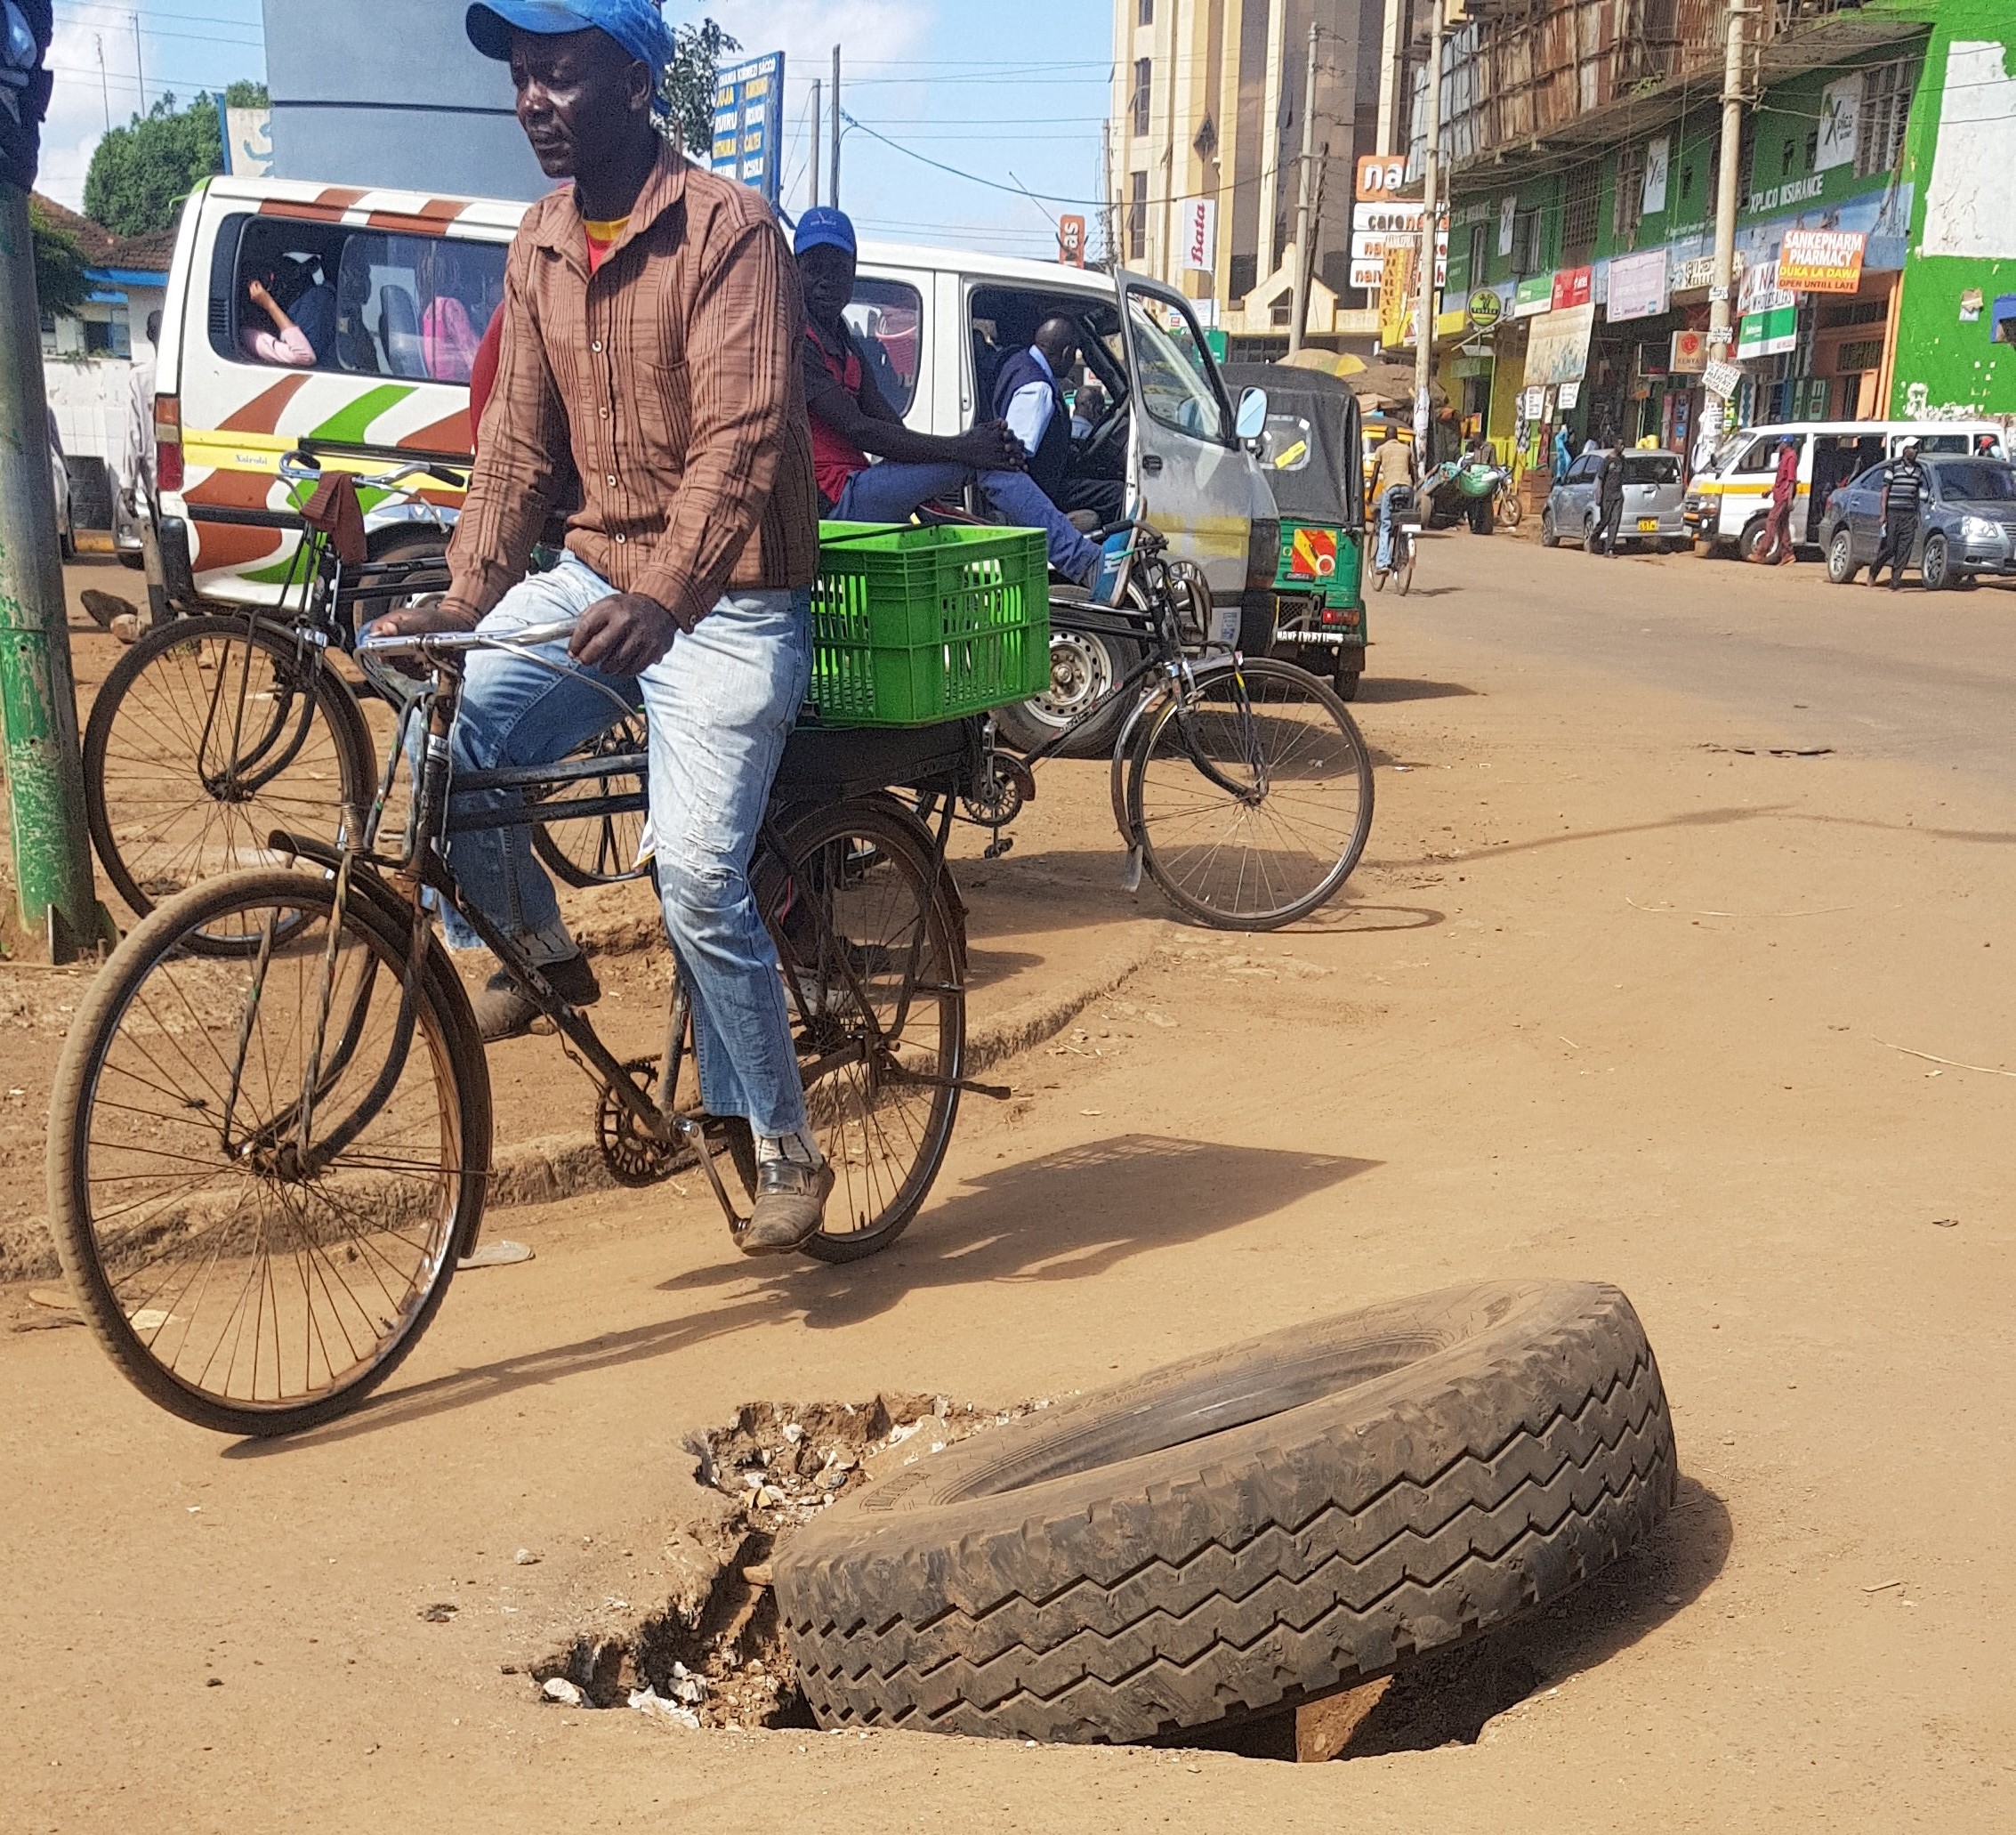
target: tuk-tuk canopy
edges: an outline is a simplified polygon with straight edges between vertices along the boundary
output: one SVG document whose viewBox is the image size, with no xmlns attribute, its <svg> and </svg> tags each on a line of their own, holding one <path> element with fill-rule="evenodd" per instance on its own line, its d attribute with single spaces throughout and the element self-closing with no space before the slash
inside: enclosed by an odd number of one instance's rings
<svg viewBox="0 0 2016 1835">
<path fill-rule="evenodd" d="M 1235 396 L 1254 386 L 1266 391 L 1270 407 L 1257 458 L 1282 513 L 1357 529 L 1362 523 L 1362 454 L 1359 401 L 1346 384 L 1336 377 L 1307 369 L 1272 364 L 1227 364 L 1223 377 Z"/>
</svg>

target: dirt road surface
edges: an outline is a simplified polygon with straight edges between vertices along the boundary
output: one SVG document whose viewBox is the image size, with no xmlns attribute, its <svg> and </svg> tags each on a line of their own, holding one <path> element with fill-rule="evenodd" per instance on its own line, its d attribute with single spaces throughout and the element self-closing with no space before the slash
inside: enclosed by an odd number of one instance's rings
<svg viewBox="0 0 2016 1835">
<path fill-rule="evenodd" d="M 856 1269 L 742 1265 L 698 1193 L 617 1194 L 499 1214 L 488 1228 L 535 1244 L 533 1263 L 459 1277 L 437 1325 L 381 1398 L 356 1419 L 284 1446 L 234 1446 L 156 1414 L 118 1380 L 85 1334 L 9 1289 L 0 1338 L 0 1564 L 10 1635 L 0 1736 L 9 1828 L 334 1829 L 399 1819 L 439 1829 L 749 1829 L 1983 1830 L 2010 1826 L 2016 1750 L 2010 1199 L 2016 869 L 2006 715 L 2016 683 L 2016 593 L 1882 595 L 1690 557 L 1615 562 L 1452 537 L 1426 545 L 1414 597 L 1373 607 L 1376 642 L 1359 717 L 1380 757 L 1378 825 L 1347 899 L 1299 931 L 1258 940 L 1173 930 L 1147 968 L 1007 1070 L 1017 1100 L 968 1107 L 939 1195 L 892 1253 Z M 1441 1711 L 1392 1718 L 1343 1761 L 1299 1766 L 1215 1753 L 1036 1749 L 905 1735 L 682 1732 L 635 1714 L 540 1706 L 521 1669 L 572 1626 L 649 1607 L 691 1461 L 681 1435 L 751 1398 L 857 1398 L 900 1389 L 998 1404 L 1114 1380 L 1182 1352 L 1457 1278 L 1536 1274 L 1612 1279 L 1636 1300 L 1673 1396 L 1684 1476 L 1679 1508 L 1648 1550 L 1466 1672 Z M 1163 914 L 1124 901 L 1095 770 L 1046 783 L 1044 817 L 996 875 L 1028 874 L 1058 930 L 1107 936 Z M 48 1047 L 16 1026 L 0 1035 L 10 1066 Z"/>
</svg>

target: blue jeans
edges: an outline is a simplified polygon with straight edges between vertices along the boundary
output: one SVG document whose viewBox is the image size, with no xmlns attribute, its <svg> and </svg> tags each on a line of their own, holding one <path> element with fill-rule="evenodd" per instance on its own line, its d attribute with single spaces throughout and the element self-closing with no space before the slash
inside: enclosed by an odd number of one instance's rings
<svg viewBox="0 0 2016 1835">
<path fill-rule="evenodd" d="M 1101 548 L 1077 530 L 1027 473 L 1006 471 L 976 473 L 969 467 L 949 463 L 930 465 L 883 462 L 852 475 L 834 510 L 835 519 L 869 523 L 900 523 L 926 501 L 953 495 L 975 481 L 992 507 L 1014 527 L 1039 529 L 1045 534 L 1050 563 L 1077 584 L 1090 585 L 1101 562 Z"/>
<path fill-rule="evenodd" d="M 778 761 L 807 688 L 811 654 L 806 592 L 732 593 L 637 679 L 595 675 L 649 718 L 650 823 L 664 914 L 681 983 L 690 997 L 702 1100 L 712 1115 L 746 1118 L 758 1135 L 783 1136 L 805 1125 L 806 1113 L 778 958 L 748 885 L 747 869 Z M 615 705 L 594 687 L 506 651 L 472 651 L 451 751 L 456 772 L 552 763 L 615 722 Z M 532 854 L 528 828 L 480 829 L 454 837 L 448 855 L 464 896 L 536 961 L 573 953 L 551 881 Z M 507 631 L 578 615 L 614 589 L 571 554 L 553 571 L 520 581 L 482 622 L 484 631 Z M 483 791 L 450 796 L 453 814 L 520 806 L 518 791 Z M 480 940 L 451 909 L 442 918 L 451 948 L 480 948 Z M 537 653 L 565 662 L 564 643 Z"/>
<path fill-rule="evenodd" d="M 1377 504 L 1375 567 L 1381 572 L 1391 571 L 1392 543 L 1392 510 L 1395 492 L 1407 493 L 1408 486 L 1390 486 L 1381 493 Z"/>
</svg>

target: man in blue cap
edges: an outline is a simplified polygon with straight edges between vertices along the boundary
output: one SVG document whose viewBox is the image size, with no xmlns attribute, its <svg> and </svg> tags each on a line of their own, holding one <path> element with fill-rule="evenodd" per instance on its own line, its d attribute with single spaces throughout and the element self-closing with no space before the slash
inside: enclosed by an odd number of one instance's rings
<svg viewBox="0 0 2016 1835">
<path fill-rule="evenodd" d="M 518 118 L 544 173 L 573 182 L 531 207 L 510 251 L 496 383 L 486 404 L 469 490 L 448 554 L 452 586 L 441 601 L 379 620 L 378 630 L 478 627 L 502 633 L 569 618 L 572 638 L 548 650 L 649 712 L 651 825 L 664 914 L 693 1019 L 703 1102 L 714 1115 L 746 1118 L 758 1142 L 759 1184 L 745 1252 L 787 1253 L 816 1233 L 835 1178 L 810 1130 L 777 957 L 746 880 L 754 837 L 810 671 L 809 590 L 818 569 L 818 508 L 799 355 L 803 313 L 794 266 L 770 211 L 754 192 L 692 167 L 654 123 L 670 37 L 651 0 L 492 0 L 468 8 L 467 33 L 480 53 L 510 62 Z M 455 773 L 552 763 L 612 722 L 607 695 L 520 651 L 473 651 L 452 748 Z M 521 826 L 462 832 L 451 845 L 462 890 L 577 1006 L 600 994 Z M 560 566 L 527 578 L 528 560 L 550 505 L 572 477 L 580 489 Z M 475 1001 L 487 1039 L 526 1030 L 535 1012 L 502 974 Z M 473 792 L 455 799 L 458 815 L 515 807 L 516 793 Z M 451 944 L 472 949 L 479 941 L 451 909 L 443 918 Z"/>
<path fill-rule="evenodd" d="M 802 360 L 817 481 L 823 503 L 838 520 L 874 523 L 903 523 L 919 505 L 977 483 L 993 508 L 1012 526 L 1043 529 L 1052 564 L 1068 578 L 1103 594 L 1109 591 L 1118 566 L 1105 566 L 1101 547 L 1086 538 L 1027 473 L 1028 454 L 1004 420 L 991 420 L 952 437 L 926 434 L 910 430 L 883 395 L 843 316 L 852 296 L 858 250 L 853 224 L 843 211 L 817 206 L 800 216 L 794 245 L 808 315 Z"/>
</svg>

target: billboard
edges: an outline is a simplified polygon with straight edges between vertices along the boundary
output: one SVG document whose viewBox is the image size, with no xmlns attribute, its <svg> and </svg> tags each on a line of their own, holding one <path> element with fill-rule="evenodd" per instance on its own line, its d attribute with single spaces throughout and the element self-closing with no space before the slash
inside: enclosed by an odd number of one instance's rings
<svg viewBox="0 0 2016 1835">
<path fill-rule="evenodd" d="M 1794 229 L 1785 232 L 1778 259 L 1778 285 L 1789 292 L 1855 294 L 1859 291 L 1867 242 L 1865 231 Z"/>
<path fill-rule="evenodd" d="M 711 170 L 755 189 L 774 206 L 780 196 L 785 56 L 776 52 L 724 69 L 716 77 Z"/>
<path fill-rule="evenodd" d="M 1217 202 L 1206 197 L 1185 200 L 1177 215 L 1177 227 L 1181 267 L 1186 271 L 1211 272 L 1216 268 Z"/>
<path fill-rule="evenodd" d="M 1615 323 L 1664 314 L 1668 307 L 1666 249 L 1662 248 L 1610 258 L 1608 269 L 1608 288 L 1605 311 L 1607 322 Z"/>
</svg>

